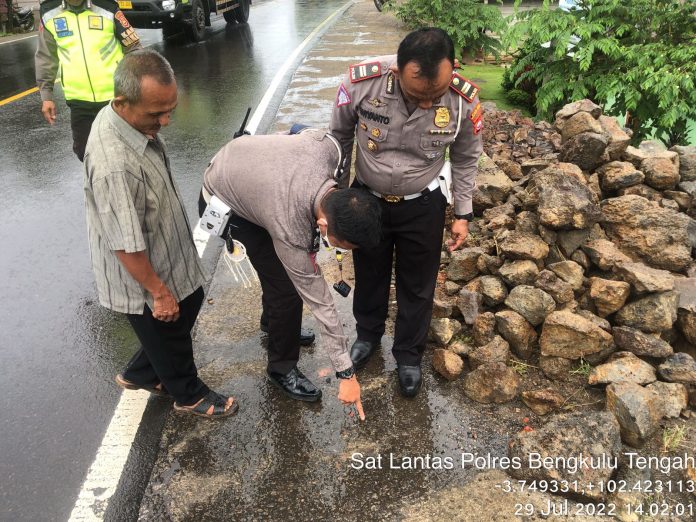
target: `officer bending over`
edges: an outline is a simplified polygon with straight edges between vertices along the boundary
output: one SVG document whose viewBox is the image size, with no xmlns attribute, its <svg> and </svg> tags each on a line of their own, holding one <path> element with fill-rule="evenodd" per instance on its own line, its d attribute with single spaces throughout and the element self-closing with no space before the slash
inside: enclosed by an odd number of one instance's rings
<svg viewBox="0 0 696 522">
<path fill-rule="evenodd" d="M 293 399 L 315 402 L 321 398 L 321 391 L 297 369 L 300 351 L 300 334 L 303 301 L 311 310 L 319 324 L 321 337 L 339 379 L 339 399 L 345 404 L 354 404 L 363 419 L 360 390 L 349 354 L 346 337 L 329 288 L 315 259 L 322 236 L 323 244 L 345 249 L 370 249 L 379 242 L 381 233 L 380 212 L 377 200 L 364 190 L 337 189 L 336 175 L 342 163 L 342 153 L 337 141 L 326 132 L 305 128 L 300 134 L 243 136 L 230 142 L 217 153 L 204 175 L 203 197 L 207 202 L 214 195 L 231 208 L 228 230 L 233 238 L 243 243 L 251 262 L 258 273 L 267 309 L 269 333 L 267 374 L 272 383 Z"/>
</svg>

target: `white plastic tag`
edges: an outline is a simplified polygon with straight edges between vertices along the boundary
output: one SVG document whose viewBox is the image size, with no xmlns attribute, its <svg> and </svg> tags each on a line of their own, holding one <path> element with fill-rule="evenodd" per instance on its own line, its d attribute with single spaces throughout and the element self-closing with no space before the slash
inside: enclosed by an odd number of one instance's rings
<svg viewBox="0 0 696 522">
<path fill-rule="evenodd" d="M 452 180 L 451 163 L 447 160 L 444 164 L 441 170 L 438 174 L 438 180 L 440 187 L 441 191 L 446 198 L 448 204 L 452 204 L 453 197 L 452 194 Z"/>
<path fill-rule="evenodd" d="M 230 214 L 231 208 L 221 200 L 215 196 L 212 196 L 200 220 L 200 227 L 206 232 L 212 235 L 220 236 L 224 233 Z"/>
</svg>

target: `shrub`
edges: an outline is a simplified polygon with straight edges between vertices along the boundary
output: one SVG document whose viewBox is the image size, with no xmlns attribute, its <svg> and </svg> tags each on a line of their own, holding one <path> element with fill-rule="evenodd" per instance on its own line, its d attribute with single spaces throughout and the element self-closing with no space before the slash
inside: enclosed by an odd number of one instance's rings
<svg viewBox="0 0 696 522">
<path fill-rule="evenodd" d="M 429 26 L 439 27 L 447 32 L 453 40 L 457 49 L 479 51 L 499 57 L 502 45 L 499 39 L 487 33 L 488 30 L 499 34 L 506 29 L 506 24 L 497 6 L 484 4 L 475 0 L 407 0 L 401 4 L 391 7 L 396 15 L 400 19 L 411 29 L 416 29 Z"/>
<path fill-rule="evenodd" d="M 550 8 L 550 0 L 545 0 L 542 8 L 517 14 L 517 21 L 506 34 L 506 44 L 511 46 L 523 44 L 510 71 L 516 87 L 524 89 L 525 82 L 535 90 L 537 115 L 550 120 L 556 109 L 566 103 L 587 97 L 603 105 L 607 113 L 617 115 L 630 114 L 629 125 L 634 133 L 634 142 L 641 141 L 655 129 L 657 136 L 669 144 L 685 143 L 688 123 L 696 118 L 696 20 L 693 0 L 630 0 L 578 0 L 576 9 L 568 12 Z"/>
</svg>

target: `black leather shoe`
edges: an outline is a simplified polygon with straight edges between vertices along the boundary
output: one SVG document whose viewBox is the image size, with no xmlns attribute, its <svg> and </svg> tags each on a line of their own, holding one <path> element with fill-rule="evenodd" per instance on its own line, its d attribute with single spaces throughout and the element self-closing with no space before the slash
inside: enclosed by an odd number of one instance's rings
<svg viewBox="0 0 696 522">
<path fill-rule="evenodd" d="M 299 344 L 302 346 L 310 346 L 315 340 L 315 335 L 312 331 L 302 328 L 300 333 Z M 269 332 L 267 323 L 261 322 L 260 325 L 260 330 L 265 333 Z"/>
<path fill-rule="evenodd" d="M 284 375 L 271 372 L 267 372 L 269 378 L 272 383 L 281 390 L 284 394 L 293 399 L 310 402 L 318 401 L 321 397 L 322 393 L 312 382 L 307 379 L 296 366 L 288 374 Z"/>
<path fill-rule="evenodd" d="M 414 366 L 398 365 L 398 373 L 399 383 L 402 395 L 406 397 L 414 397 L 418 392 L 420 388 L 422 380 L 421 366 Z"/>
<path fill-rule="evenodd" d="M 351 348 L 350 356 L 354 366 L 357 369 L 361 368 L 365 366 L 376 349 L 379 343 L 374 343 L 357 339 L 353 344 Z"/>
</svg>

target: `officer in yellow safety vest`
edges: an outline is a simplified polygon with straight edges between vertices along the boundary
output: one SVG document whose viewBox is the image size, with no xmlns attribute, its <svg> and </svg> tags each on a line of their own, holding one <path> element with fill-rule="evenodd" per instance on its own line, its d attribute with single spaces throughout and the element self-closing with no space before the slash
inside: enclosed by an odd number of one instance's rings
<svg viewBox="0 0 696 522">
<path fill-rule="evenodd" d="M 56 110 L 53 98 L 53 87 L 60 68 L 60 78 L 67 105 L 70 109 L 73 140 L 73 150 L 82 162 L 92 123 L 97 114 L 113 97 L 113 73 L 124 54 L 141 47 L 139 38 L 114 0 L 46 0 L 40 4 L 41 22 L 39 32 L 39 42 L 35 57 L 36 77 L 42 100 L 42 113 L 47 122 L 53 126 L 56 119 Z"/>
</svg>

